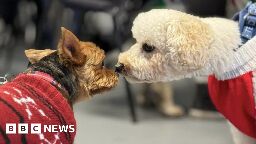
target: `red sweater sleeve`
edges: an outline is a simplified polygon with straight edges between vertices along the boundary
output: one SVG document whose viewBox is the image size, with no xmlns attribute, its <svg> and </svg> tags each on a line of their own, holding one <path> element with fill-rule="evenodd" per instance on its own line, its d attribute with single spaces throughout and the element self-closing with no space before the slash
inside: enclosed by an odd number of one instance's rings
<svg viewBox="0 0 256 144">
<path fill-rule="evenodd" d="M 48 82 L 38 77 L 31 75 L 21 74 L 14 80 L 0 87 L 0 109 L 1 107 L 0 116 L 0 143 L 49 143 L 57 143 L 70 144 L 74 142 L 76 123 L 74 117 L 73 111 L 68 102 L 57 89 Z M 17 134 L 18 130 L 15 134 L 6 134 L 6 123 L 12 123 L 16 124 L 20 123 L 24 123 L 28 124 L 28 134 Z M 31 134 L 31 124 L 36 123 L 41 124 L 41 134 Z M 46 127 L 51 127 L 51 132 L 46 129 Z M 63 130 L 67 127 L 67 130 Z M 53 128 L 55 132 L 52 132 Z"/>
<path fill-rule="evenodd" d="M 256 111 L 255 102 L 253 94 L 252 72 L 250 72 L 236 78 L 228 80 L 222 81 L 218 80 L 213 76 L 209 76 L 208 81 L 209 93 L 212 100 L 219 112 L 223 114 L 228 120 L 242 132 L 248 135 L 249 136 L 256 138 Z"/>
</svg>

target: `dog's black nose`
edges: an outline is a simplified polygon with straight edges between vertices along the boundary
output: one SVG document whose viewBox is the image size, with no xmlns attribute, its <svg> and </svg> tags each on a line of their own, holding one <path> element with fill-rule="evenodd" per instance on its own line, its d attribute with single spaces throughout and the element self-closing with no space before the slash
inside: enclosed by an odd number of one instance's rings
<svg viewBox="0 0 256 144">
<path fill-rule="evenodd" d="M 115 66 L 115 72 L 120 73 L 122 72 L 124 68 L 124 64 L 120 63 L 117 63 Z"/>
</svg>

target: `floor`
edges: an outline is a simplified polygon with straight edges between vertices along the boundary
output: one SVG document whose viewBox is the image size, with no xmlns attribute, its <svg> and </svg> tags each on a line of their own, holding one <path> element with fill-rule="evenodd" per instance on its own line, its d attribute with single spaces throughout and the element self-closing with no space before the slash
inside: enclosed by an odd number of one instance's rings
<svg viewBox="0 0 256 144">
<path fill-rule="evenodd" d="M 95 97 L 90 101 L 80 103 L 74 106 L 74 110 L 78 125 L 76 141 L 77 144 L 83 143 L 92 144 L 147 144 L 188 144 L 231 144 L 232 141 L 228 126 L 225 120 L 200 120 L 187 117 L 177 119 L 165 118 L 154 110 L 138 109 L 137 110 L 139 118 L 139 122 L 135 123 L 131 122 L 123 86 L 123 80 L 121 80 L 119 86 L 112 91 Z"/>
</svg>

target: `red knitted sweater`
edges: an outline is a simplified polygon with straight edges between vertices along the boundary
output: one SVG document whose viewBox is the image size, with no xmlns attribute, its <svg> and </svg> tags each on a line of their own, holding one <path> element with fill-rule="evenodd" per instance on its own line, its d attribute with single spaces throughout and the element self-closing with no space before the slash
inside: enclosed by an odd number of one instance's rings
<svg viewBox="0 0 256 144">
<path fill-rule="evenodd" d="M 252 80 L 253 76 L 252 72 L 248 72 L 248 73 L 232 79 L 223 81 L 218 80 L 213 76 L 209 76 L 208 81 L 209 92 L 212 100 L 219 112 L 220 112 L 235 126 L 242 132 L 254 138 L 256 138 L 256 109 L 255 104 L 256 100 L 253 94 L 255 93 L 254 88 L 253 82 Z"/>
<path fill-rule="evenodd" d="M 47 81 L 39 77 L 32 75 L 21 74 L 11 82 L 10 82 L 0 87 L 0 139 L 0 143 L 11 143 L 16 144 L 20 143 L 25 144 L 45 143 L 66 144 L 72 144 L 74 140 L 76 128 L 76 123 L 73 112 L 68 102 L 56 88 Z M 28 123 L 28 134 L 18 134 L 18 124 L 16 127 L 16 134 L 6 134 L 6 123 Z M 37 123 L 41 124 L 41 134 L 32 134 L 30 127 L 32 123 Z M 66 126 L 68 125 L 73 125 L 74 131 L 69 130 L 65 132 L 59 130 L 59 126 Z M 57 125 L 54 132 L 45 131 L 44 125 Z"/>
</svg>

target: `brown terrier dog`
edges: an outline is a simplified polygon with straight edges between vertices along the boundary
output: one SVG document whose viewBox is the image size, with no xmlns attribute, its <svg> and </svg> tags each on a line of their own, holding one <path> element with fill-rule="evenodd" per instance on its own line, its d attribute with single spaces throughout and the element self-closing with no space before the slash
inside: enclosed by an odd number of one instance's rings
<svg viewBox="0 0 256 144">
<path fill-rule="evenodd" d="M 76 124 L 72 110 L 72 104 L 83 99 L 89 98 L 93 95 L 112 88 L 118 83 L 118 75 L 113 71 L 104 67 L 103 62 L 105 56 L 104 51 L 99 48 L 93 43 L 79 41 L 78 38 L 65 28 L 61 28 L 61 36 L 59 41 L 57 50 L 37 50 L 31 49 L 25 51 L 27 57 L 32 64 L 24 73 L 18 75 L 15 79 L 0 87 L 0 108 L 6 111 L 0 111 L 2 119 L 0 119 L 0 128 L 1 132 L 0 143 L 73 143 L 74 140 Z M 6 123 L 18 124 L 23 123 L 27 124 L 26 131 L 27 134 L 17 134 L 21 132 L 11 131 L 16 128 L 8 126 Z M 49 130 L 45 127 L 55 125 L 55 127 Z M 33 123 L 39 123 L 40 127 L 33 125 Z M 62 127 L 66 127 L 66 131 L 63 131 Z M 20 130 L 19 125 L 16 129 Z M 8 135 L 11 132 L 15 134 Z"/>
</svg>

